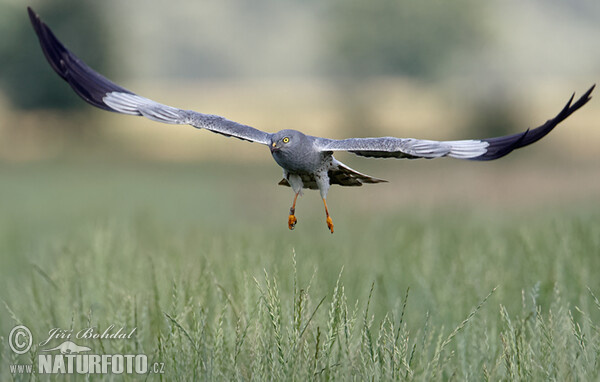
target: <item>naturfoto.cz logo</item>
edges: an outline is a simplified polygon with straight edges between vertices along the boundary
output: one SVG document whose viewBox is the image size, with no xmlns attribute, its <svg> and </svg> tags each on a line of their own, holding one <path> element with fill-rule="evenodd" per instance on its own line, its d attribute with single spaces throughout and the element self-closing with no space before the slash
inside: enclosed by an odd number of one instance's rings
<svg viewBox="0 0 600 382">
<path fill-rule="evenodd" d="M 53 340 L 59 340 L 63 341 L 54 346 L 44 349 L 38 349 L 36 370 L 33 364 L 14 364 L 10 365 L 11 374 L 30 374 L 36 372 L 40 374 L 134 374 L 164 373 L 164 364 L 157 361 L 149 366 L 147 356 L 143 354 L 93 354 L 92 348 L 76 343 L 75 340 L 92 340 L 96 339 L 115 340 L 124 340 L 131 339 L 137 328 L 128 331 L 122 327 L 116 329 L 115 325 L 111 325 L 101 332 L 95 328 L 88 328 L 77 331 L 54 328 L 49 331 L 46 339 L 38 344 L 39 347 L 46 347 Z M 33 344 L 33 337 L 31 332 L 25 325 L 19 325 L 12 329 L 8 337 L 10 349 L 16 354 L 21 355 L 30 351 Z"/>
</svg>

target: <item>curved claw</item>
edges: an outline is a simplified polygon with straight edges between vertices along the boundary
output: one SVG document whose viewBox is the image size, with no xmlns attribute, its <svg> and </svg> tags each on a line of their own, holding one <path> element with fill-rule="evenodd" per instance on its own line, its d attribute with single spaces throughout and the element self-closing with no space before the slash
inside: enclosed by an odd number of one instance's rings
<svg viewBox="0 0 600 382">
<path fill-rule="evenodd" d="M 292 230 L 294 229 L 297 222 L 297 217 L 296 219 L 295 215 L 290 214 L 288 218 L 288 227 L 291 231 Z"/>
<path fill-rule="evenodd" d="M 331 217 L 327 216 L 326 221 L 328 227 L 332 234 L 334 233 L 334 226 Z"/>
</svg>

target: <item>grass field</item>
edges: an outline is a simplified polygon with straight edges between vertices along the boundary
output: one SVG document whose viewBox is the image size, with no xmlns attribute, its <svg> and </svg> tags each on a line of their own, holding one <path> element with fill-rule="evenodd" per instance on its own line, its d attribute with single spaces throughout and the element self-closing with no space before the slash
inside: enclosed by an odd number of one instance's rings
<svg viewBox="0 0 600 382">
<path fill-rule="evenodd" d="M 597 166 L 565 168 L 558 166 L 519 165 L 510 159 L 501 164 L 479 165 L 457 161 L 415 162 L 350 162 L 358 168 L 391 180 L 390 184 L 352 189 L 331 189 L 329 202 L 336 229 L 335 235 L 328 234 L 318 194 L 309 192 L 298 202 L 296 231 L 288 232 L 286 221 L 292 192 L 275 185 L 281 175 L 276 165 L 172 164 L 111 160 L 76 160 L 0 165 L 0 335 L 0 380 L 31 380 L 31 375 L 11 375 L 10 364 L 37 363 L 37 354 L 61 342 L 56 339 L 44 346 L 38 346 L 52 328 L 72 329 L 118 327 L 137 328 L 132 340 L 86 339 L 74 341 L 100 354 L 147 354 L 149 363 L 164 362 L 164 374 L 113 376 L 90 375 L 88 379 L 215 380 L 407 379 L 412 380 L 598 380 L 600 367 L 600 211 Z M 9 330 L 20 323 L 32 331 L 35 343 L 29 352 L 17 357 L 8 346 Z M 86 379 L 72 374 L 70 380 Z"/>
</svg>

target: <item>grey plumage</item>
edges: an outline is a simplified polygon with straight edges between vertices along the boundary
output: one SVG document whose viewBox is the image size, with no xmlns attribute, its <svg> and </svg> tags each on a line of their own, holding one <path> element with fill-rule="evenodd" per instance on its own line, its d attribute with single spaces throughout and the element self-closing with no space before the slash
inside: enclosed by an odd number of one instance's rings
<svg viewBox="0 0 600 382">
<path fill-rule="evenodd" d="M 205 114 L 189 110 L 184 110 L 161 104 L 141 96 L 128 92 L 115 91 L 104 94 L 101 101 L 113 111 L 125 114 L 142 116 L 158 122 L 173 124 L 185 124 L 193 126 L 200 129 L 206 129 L 210 131 L 230 137 L 235 137 L 244 140 L 268 145 L 270 141 L 270 134 L 246 125 L 240 124 L 217 115 Z"/>
<path fill-rule="evenodd" d="M 85 101 L 104 110 L 125 114 L 141 116 L 164 123 L 189 125 L 223 135 L 269 146 L 274 159 L 283 169 L 284 179 L 278 184 L 292 187 L 295 193 L 294 203 L 290 211 L 288 223 L 291 230 L 297 221 L 294 215 L 296 199 L 304 188 L 319 189 L 325 205 L 328 226 L 333 234 L 333 224 L 330 219 L 325 200 L 330 185 L 337 184 L 344 186 L 360 186 L 365 183 L 380 183 L 385 181 L 355 171 L 334 158 L 333 152 L 344 151 L 367 157 L 390 158 L 428 158 L 449 157 L 473 160 L 492 160 L 506 155 L 514 150 L 535 142 L 545 136 L 557 125 L 589 101 L 594 85 L 573 104 L 573 96 L 559 114 L 539 127 L 520 133 L 502 137 L 470 140 L 448 141 L 438 141 L 389 137 L 365 138 L 353 138 L 338 140 L 309 136 L 295 130 L 282 130 L 273 134 L 217 116 L 168 106 L 138 95 L 116 84 L 94 71 L 65 47 L 32 9 L 28 8 L 30 19 L 40 42 L 44 54 L 51 66 L 73 89 Z"/>
<path fill-rule="evenodd" d="M 348 151 L 361 156 L 370 157 L 380 157 L 384 158 L 388 157 L 413 159 L 416 158 L 434 158 L 446 156 L 463 159 L 468 159 L 479 156 L 485 153 L 488 143 L 484 141 L 476 140 L 450 141 L 440 141 L 422 140 L 410 138 L 380 137 L 382 138 L 353 138 L 341 140 L 336 140 L 321 138 L 318 141 L 318 146 L 320 150 L 337 151 Z"/>
<path fill-rule="evenodd" d="M 284 179 L 278 184 L 292 187 L 295 192 L 300 192 L 302 188 L 319 189 L 323 198 L 325 198 L 330 185 L 336 184 L 344 186 L 360 186 L 364 183 L 377 183 L 386 182 L 385 180 L 374 178 L 356 171 L 336 160 L 330 151 L 319 149 L 322 138 L 307 135 L 295 130 L 286 129 L 272 135 L 271 151 L 274 159 L 284 169 Z M 295 187 L 290 181 L 292 174 L 300 177 L 299 187 Z"/>
</svg>

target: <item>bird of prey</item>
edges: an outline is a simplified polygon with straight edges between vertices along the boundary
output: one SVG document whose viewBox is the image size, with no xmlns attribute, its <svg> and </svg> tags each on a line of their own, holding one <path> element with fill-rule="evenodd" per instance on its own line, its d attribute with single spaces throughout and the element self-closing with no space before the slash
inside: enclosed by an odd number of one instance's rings
<svg viewBox="0 0 600 382">
<path fill-rule="evenodd" d="M 589 101 L 593 86 L 575 102 L 573 94 L 562 110 L 553 118 L 536 128 L 512 135 L 483 139 L 448 141 L 437 141 L 408 138 L 383 137 L 369 138 L 330 139 L 306 135 L 299 131 L 287 129 L 274 133 L 269 133 L 218 116 L 168 106 L 138 95 L 112 82 L 89 67 L 62 44 L 48 27 L 32 9 L 28 8 L 30 19 L 40 42 L 44 55 L 57 74 L 64 79 L 81 98 L 92 105 L 108 111 L 145 117 L 155 121 L 172 124 L 186 124 L 200 129 L 204 129 L 226 136 L 266 145 L 279 166 L 283 168 L 283 178 L 278 184 L 291 187 L 295 194 L 288 218 L 288 229 L 293 229 L 297 222 L 295 211 L 296 202 L 303 188 L 319 190 L 325 209 L 327 227 L 333 234 L 334 226 L 327 207 L 326 198 L 330 186 L 336 184 L 343 186 L 360 186 L 366 183 L 378 183 L 386 181 L 355 171 L 334 158 L 333 152 L 346 151 L 360 156 L 382 158 L 428 158 L 449 157 L 480 161 L 493 160 L 504 156 L 516 149 L 532 144 L 546 135 L 556 126 Z"/>
</svg>

